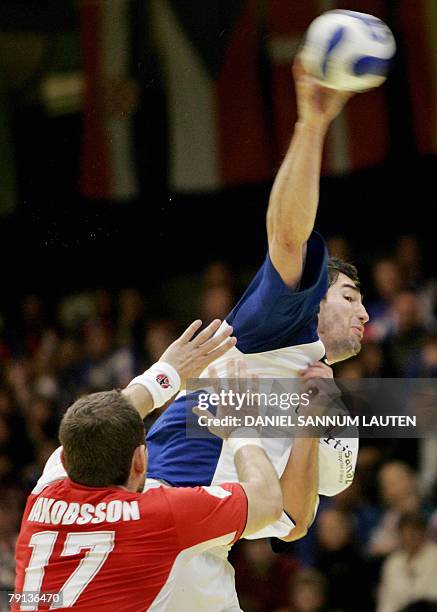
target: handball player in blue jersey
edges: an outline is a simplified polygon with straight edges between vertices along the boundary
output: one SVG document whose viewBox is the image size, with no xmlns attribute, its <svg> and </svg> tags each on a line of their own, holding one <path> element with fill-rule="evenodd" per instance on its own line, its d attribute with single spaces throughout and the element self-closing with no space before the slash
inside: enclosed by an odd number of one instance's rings
<svg viewBox="0 0 437 612">
<path fill-rule="evenodd" d="M 298 59 L 294 66 L 298 113 L 298 118 L 287 154 L 277 175 L 271 192 L 267 214 L 268 254 L 251 283 L 223 324 L 232 325 L 238 344 L 213 364 L 219 377 L 226 377 L 228 360 L 243 359 L 250 374 L 266 378 L 302 378 L 307 380 L 333 378 L 329 365 L 356 355 L 360 350 L 367 313 L 362 303 L 357 272 L 353 266 L 338 259 L 329 259 L 323 238 L 313 231 L 318 204 L 321 161 L 324 142 L 331 121 L 340 113 L 350 94 L 324 88 L 305 72 Z M 344 490 L 352 481 L 358 450 L 358 439 L 316 438 L 274 439 L 263 440 L 264 447 L 280 477 L 285 511 L 281 520 L 251 537 L 275 536 L 288 541 L 303 537 L 314 517 L 319 494 L 332 496 Z M 197 396 L 180 394 L 149 431 L 147 441 L 149 454 L 148 479 L 149 486 L 191 486 L 216 484 L 238 480 L 232 457 L 219 438 L 186 438 L 186 416 L 197 403 Z M 234 584 L 233 569 L 227 561 L 227 551 L 219 548 L 195 558 L 187 565 L 174 592 L 173 602 L 167 610 L 183 611 L 206 610 L 215 612 L 240 610 Z M 200 376 L 209 377 L 207 370 Z"/>
</svg>

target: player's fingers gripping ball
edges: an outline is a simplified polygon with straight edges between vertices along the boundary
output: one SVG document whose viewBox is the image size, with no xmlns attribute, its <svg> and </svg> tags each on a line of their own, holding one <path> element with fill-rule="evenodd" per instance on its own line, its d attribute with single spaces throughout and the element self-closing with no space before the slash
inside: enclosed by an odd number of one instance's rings
<svg viewBox="0 0 437 612">
<path fill-rule="evenodd" d="M 359 12 L 344 10 L 333 10 L 322 14 L 311 23 L 307 31 L 301 55 L 302 66 L 326 87 L 346 91 L 359 92 L 381 85 L 386 79 L 390 64 L 397 48 L 392 32 L 384 22 L 374 16 Z"/>
</svg>

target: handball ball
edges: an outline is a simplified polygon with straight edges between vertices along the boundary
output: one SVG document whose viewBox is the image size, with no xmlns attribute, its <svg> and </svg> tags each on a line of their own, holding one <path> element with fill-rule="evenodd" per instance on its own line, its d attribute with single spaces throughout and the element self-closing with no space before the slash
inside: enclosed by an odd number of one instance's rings
<svg viewBox="0 0 437 612">
<path fill-rule="evenodd" d="M 347 91 L 361 91 L 379 86 L 386 78 L 390 62 L 396 50 L 396 45 L 392 32 L 383 21 L 369 14 L 345 10 L 332 10 L 322 14 L 311 23 L 307 31 L 301 56 L 304 67 L 326 87 Z"/>
</svg>

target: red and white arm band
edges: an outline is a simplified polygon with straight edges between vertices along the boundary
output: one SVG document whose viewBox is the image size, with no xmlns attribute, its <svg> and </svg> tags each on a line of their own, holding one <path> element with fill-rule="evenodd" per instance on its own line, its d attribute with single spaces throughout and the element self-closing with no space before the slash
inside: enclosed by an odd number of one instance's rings
<svg viewBox="0 0 437 612">
<path fill-rule="evenodd" d="M 170 364 L 163 362 L 157 362 L 142 374 L 136 377 L 129 383 L 128 387 L 138 384 L 143 386 L 148 390 L 152 397 L 154 405 L 154 409 L 163 405 L 179 391 L 181 383 L 180 377 L 177 371 Z"/>
</svg>

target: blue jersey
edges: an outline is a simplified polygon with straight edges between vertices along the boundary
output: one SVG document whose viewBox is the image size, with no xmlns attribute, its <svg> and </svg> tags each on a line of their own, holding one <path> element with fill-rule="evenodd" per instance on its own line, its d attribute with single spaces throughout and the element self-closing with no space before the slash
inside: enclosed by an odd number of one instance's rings
<svg viewBox="0 0 437 612">
<path fill-rule="evenodd" d="M 314 232 L 308 242 L 305 266 L 299 288 L 295 291 L 288 288 L 273 265 L 268 255 L 247 289 L 224 323 L 232 325 L 238 341 L 236 346 L 214 363 L 220 377 L 226 377 L 226 365 L 230 359 L 244 359 L 249 373 L 266 378 L 294 378 L 298 370 L 324 357 L 324 347 L 317 334 L 317 322 L 320 303 L 328 289 L 327 252 L 325 244 L 320 235 Z M 204 427 L 200 438 L 186 438 L 187 419 L 192 419 L 191 426 L 196 427 L 196 417 L 190 412 L 197 402 L 197 394 L 180 394 L 151 428 L 147 436 L 147 444 L 149 457 L 148 477 L 163 480 L 174 486 L 193 486 L 238 480 L 232 457 L 226 452 L 221 440 L 212 435 L 205 437 Z M 268 447 L 268 453 L 280 475 L 287 462 L 291 446 L 290 440 L 273 439 L 263 441 Z M 206 371 L 200 376 L 207 377 Z"/>
</svg>

